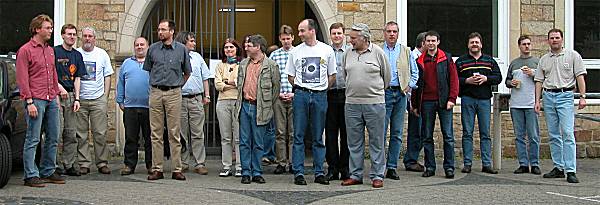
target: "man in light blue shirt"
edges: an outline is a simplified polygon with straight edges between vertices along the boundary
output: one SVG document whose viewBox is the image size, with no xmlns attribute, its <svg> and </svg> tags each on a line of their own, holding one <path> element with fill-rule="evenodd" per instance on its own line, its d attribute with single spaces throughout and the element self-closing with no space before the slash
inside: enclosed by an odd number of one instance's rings
<svg viewBox="0 0 600 205">
<path fill-rule="evenodd" d="M 121 175 L 129 175 L 134 173 L 137 165 L 138 157 L 139 133 L 141 129 L 145 150 L 145 160 L 146 168 L 150 174 L 152 163 L 152 148 L 150 136 L 149 107 L 149 96 L 150 92 L 149 77 L 148 71 L 143 70 L 143 66 L 148 48 L 148 41 L 143 37 L 138 37 L 134 42 L 135 55 L 125 60 L 121 66 L 119 73 L 117 84 L 116 101 L 123 112 L 123 121 L 125 129 L 124 166 L 121 170 Z"/>
<path fill-rule="evenodd" d="M 203 175 L 209 174 L 205 164 L 206 153 L 205 151 L 203 127 L 205 119 L 204 106 L 210 102 L 210 97 L 208 83 L 208 79 L 210 74 L 207 66 L 202 56 L 198 53 L 194 51 L 196 46 L 195 35 L 191 32 L 183 31 L 176 36 L 175 40 L 185 45 L 189 52 L 192 71 L 189 78 L 182 88 L 181 127 L 181 134 L 185 146 L 182 146 L 182 153 L 181 158 L 184 170 L 188 169 L 190 158 L 194 167 L 194 172 Z"/>
<path fill-rule="evenodd" d="M 385 42 L 382 47 L 386 56 L 391 66 L 391 79 L 390 86 L 385 90 L 386 116 L 385 124 L 386 130 L 390 124 L 390 140 L 387 155 L 388 157 L 386 165 L 387 169 L 385 177 L 395 180 L 400 180 L 396 172 L 401 146 L 402 148 L 402 134 L 404 122 L 404 114 L 406 110 L 407 100 L 407 95 L 412 89 L 416 88 L 416 84 L 418 79 L 418 69 L 414 58 L 411 54 L 410 48 L 398 43 L 398 26 L 396 22 L 392 21 L 385 24 L 384 33 Z"/>
</svg>

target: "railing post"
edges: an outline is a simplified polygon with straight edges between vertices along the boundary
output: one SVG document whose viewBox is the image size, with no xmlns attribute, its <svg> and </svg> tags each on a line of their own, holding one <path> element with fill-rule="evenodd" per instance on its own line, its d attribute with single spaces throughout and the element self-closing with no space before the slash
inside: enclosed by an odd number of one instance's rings
<svg viewBox="0 0 600 205">
<path fill-rule="evenodd" d="M 493 125 L 492 129 L 493 145 L 493 168 L 497 170 L 501 169 L 502 150 L 501 129 L 501 114 L 502 108 L 500 95 L 502 93 L 493 93 Z"/>
</svg>

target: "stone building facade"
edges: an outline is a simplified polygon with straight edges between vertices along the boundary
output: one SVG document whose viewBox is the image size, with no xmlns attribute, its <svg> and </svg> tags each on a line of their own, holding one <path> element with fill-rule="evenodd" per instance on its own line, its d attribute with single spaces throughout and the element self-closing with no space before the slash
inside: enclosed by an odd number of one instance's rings
<svg viewBox="0 0 600 205">
<path fill-rule="evenodd" d="M 133 39 L 141 34 L 145 20 L 152 7 L 157 0 L 65 0 L 65 22 L 74 23 L 79 27 L 92 26 L 98 30 L 98 46 L 107 50 L 115 65 L 119 65 L 124 56 L 132 55 Z M 525 34 L 532 36 L 534 47 L 534 55 L 540 56 L 549 49 L 545 42 L 547 31 L 552 28 L 558 28 L 565 29 L 565 0 L 521 0 L 519 1 L 509 1 L 508 17 L 508 54 L 507 63 L 519 54 L 516 42 L 520 35 Z M 383 43 L 383 26 L 385 22 L 392 20 L 397 21 L 400 5 L 406 5 L 406 0 L 307 0 L 317 15 L 322 27 L 327 28 L 332 22 L 342 22 L 348 27 L 355 23 L 366 23 L 371 28 L 373 35 L 373 42 L 379 44 Z M 576 133 L 578 157 L 600 157 L 600 131 L 594 123 L 578 119 L 576 123 Z M 507 112 L 502 114 L 502 132 L 503 156 L 508 157 L 515 157 L 514 137 L 509 112 Z M 113 100 L 109 102 L 110 141 L 114 143 L 117 139 L 120 122 L 120 116 Z M 461 152 L 460 109 L 455 109 L 454 124 L 457 154 Z M 542 138 L 542 156 L 550 157 L 544 119 L 541 115 L 540 122 Z M 590 106 L 581 112 L 588 113 L 600 113 L 600 107 Z M 114 98 L 115 77 L 113 75 L 112 80 L 111 98 Z M 436 142 L 441 142 L 441 133 L 436 132 Z M 478 136 L 473 143 L 478 151 Z"/>
</svg>

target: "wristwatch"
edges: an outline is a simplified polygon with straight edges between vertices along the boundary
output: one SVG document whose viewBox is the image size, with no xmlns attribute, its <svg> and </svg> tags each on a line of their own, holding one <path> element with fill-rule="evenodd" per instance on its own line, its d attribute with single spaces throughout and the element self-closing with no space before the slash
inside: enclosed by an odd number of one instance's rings
<svg viewBox="0 0 600 205">
<path fill-rule="evenodd" d="M 210 100 L 212 98 L 209 96 L 203 96 L 206 98 Z"/>
<path fill-rule="evenodd" d="M 586 95 L 584 94 L 583 94 L 579 96 L 581 97 L 579 98 L 586 99 Z"/>
</svg>

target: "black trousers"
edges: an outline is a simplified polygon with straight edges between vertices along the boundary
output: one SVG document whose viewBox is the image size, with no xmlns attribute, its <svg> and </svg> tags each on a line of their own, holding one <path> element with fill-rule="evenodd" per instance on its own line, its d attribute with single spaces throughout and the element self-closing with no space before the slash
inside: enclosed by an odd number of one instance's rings
<svg viewBox="0 0 600 205">
<path fill-rule="evenodd" d="M 147 168 L 150 168 L 152 165 L 152 148 L 150 136 L 149 109 L 147 108 L 124 108 L 123 119 L 125 130 L 124 164 L 133 170 L 136 168 L 138 159 L 138 151 L 140 136 L 140 130 L 143 141 L 145 152 L 145 163 Z"/>
<path fill-rule="evenodd" d="M 328 166 L 328 173 L 336 174 L 341 173 L 343 178 L 349 177 L 349 151 L 347 141 L 347 137 L 345 121 L 345 112 L 344 108 L 345 102 L 345 90 L 343 89 L 328 90 L 328 107 L 326 119 L 326 159 Z M 339 137 L 339 148 L 338 145 L 338 135 Z"/>
</svg>

